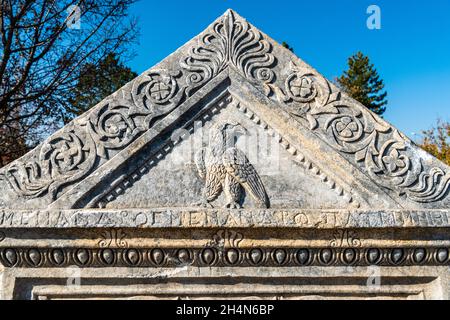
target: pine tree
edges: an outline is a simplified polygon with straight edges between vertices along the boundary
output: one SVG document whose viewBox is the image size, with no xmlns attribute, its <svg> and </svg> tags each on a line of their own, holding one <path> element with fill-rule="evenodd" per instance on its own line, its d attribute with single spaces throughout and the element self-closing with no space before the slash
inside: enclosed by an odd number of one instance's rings
<svg viewBox="0 0 450 320">
<path fill-rule="evenodd" d="M 388 102 L 386 99 L 387 95 L 386 91 L 383 92 L 384 84 L 373 64 L 371 64 L 369 58 L 362 53 L 360 51 L 348 59 L 348 70 L 344 71 L 343 75 L 337 79 L 337 83 L 340 88 L 352 97 L 364 105 L 369 109 L 379 115 L 382 115 L 386 110 L 386 106 Z"/>
<path fill-rule="evenodd" d="M 294 48 L 289 45 L 288 43 L 283 41 L 281 45 L 287 49 L 294 53 Z"/>
<path fill-rule="evenodd" d="M 110 53 L 96 66 L 88 64 L 84 66 L 77 84 L 74 90 L 73 95 L 70 100 L 71 107 L 64 116 L 64 121 L 66 123 L 75 117 L 82 114 L 105 98 L 119 89 L 128 82 L 137 77 L 137 74 L 127 67 L 122 64 L 114 53 Z"/>
</svg>

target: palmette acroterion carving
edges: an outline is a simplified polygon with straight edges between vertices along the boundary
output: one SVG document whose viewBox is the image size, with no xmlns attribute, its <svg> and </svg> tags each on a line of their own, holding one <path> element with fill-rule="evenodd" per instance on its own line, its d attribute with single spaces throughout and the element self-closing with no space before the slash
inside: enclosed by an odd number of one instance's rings
<svg viewBox="0 0 450 320">
<path fill-rule="evenodd" d="M 189 71 L 187 78 L 187 83 L 191 91 L 205 84 L 229 66 L 232 66 L 242 73 L 249 81 L 266 84 L 271 83 L 274 79 L 275 74 L 271 68 L 274 64 L 276 60 L 272 52 L 272 45 L 264 38 L 260 32 L 254 29 L 245 21 L 236 19 L 233 12 L 229 11 L 221 21 L 217 22 L 200 37 L 199 41 L 199 45 L 192 48 L 188 57 L 182 59 L 180 63 L 183 69 Z"/>
</svg>

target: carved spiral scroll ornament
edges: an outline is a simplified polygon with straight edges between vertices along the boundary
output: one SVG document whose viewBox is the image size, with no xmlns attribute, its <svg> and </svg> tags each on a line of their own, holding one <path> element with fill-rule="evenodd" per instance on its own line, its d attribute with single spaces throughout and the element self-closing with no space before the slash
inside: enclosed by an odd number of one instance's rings
<svg viewBox="0 0 450 320">
<path fill-rule="evenodd" d="M 138 134 L 141 130 L 135 124 L 133 119 L 129 114 L 130 109 L 127 102 L 119 99 L 105 104 L 100 108 L 93 111 L 90 116 L 90 122 L 89 133 L 95 140 L 99 156 L 106 159 L 107 157 L 106 150 L 121 149 L 128 145 Z"/>
<path fill-rule="evenodd" d="M 242 233 L 231 230 L 229 230 L 223 229 L 218 231 L 213 235 L 212 240 L 208 245 L 208 246 L 213 247 L 220 249 L 229 248 L 238 248 L 244 237 Z"/>
<path fill-rule="evenodd" d="M 169 72 L 165 70 L 153 70 L 137 79 L 133 84 L 132 95 L 134 105 L 129 112 L 134 115 L 143 115 L 147 117 L 144 123 L 148 126 L 153 118 L 166 114 L 171 111 L 180 104 L 180 102 L 183 97 L 185 89 L 179 87 L 177 80 L 181 74 L 181 72 Z"/>
<path fill-rule="evenodd" d="M 82 134 L 75 129 L 72 129 L 65 132 L 60 132 L 46 140 L 41 147 L 38 160 L 25 163 L 19 161 L 12 164 L 3 176 L 9 183 L 16 193 L 24 197 L 35 198 L 50 193 L 52 199 L 56 199 L 59 189 L 63 186 L 74 182 L 84 177 L 89 170 L 93 167 L 96 155 L 96 148 L 91 136 Z"/>
<path fill-rule="evenodd" d="M 16 193 L 20 196 L 30 198 L 38 198 L 50 193 L 52 200 L 56 200 L 62 187 L 75 183 L 88 175 L 95 167 L 98 158 L 109 160 L 111 150 L 120 150 L 125 148 L 143 132 L 149 129 L 152 124 L 152 120 L 168 113 L 179 105 L 184 95 L 185 88 L 180 88 L 178 84 L 179 72 L 171 73 L 165 70 L 155 70 L 134 80 L 131 96 L 132 101 L 115 97 L 107 99 L 88 114 L 69 125 L 69 129 L 63 129 L 45 141 L 42 146 L 38 160 L 33 159 L 25 163 L 17 160 L 0 177 L 6 179 Z"/>
<path fill-rule="evenodd" d="M 287 111 L 296 117 L 304 119 L 309 123 L 310 129 L 315 131 L 333 147 L 341 153 L 353 155 L 355 163 L 360 163 L 362 170 L 368 174 L 377 184 L 389 190 L 397 192 L 399 196 L 406 195 L 410 200 L 421 203 L 437 202 L 448 194 L 450 187 L 450 174 L 437 167 L 425 168 L 420 158 L 411 147 L 412 143 L 394 128 L 379 118 L 362 105 L 355 103 L 348 98 L 342 99 L 340 92 L 334 91 L 328 81 L 320 75 L 311 72 L 308 68 L 298 66 L 291 61 L 290 68 L 291 72 L 284 81 L 284 89 L 269 83 L 270 89 L 275 95 L 279 102 L 284 104 Z"/>
<path fill-rule="evenodd" d="M 128 247 L 128 243 L 126 240 L 127 235 L 126 234 L 122 229 L 114 229 L 105 231 L 101 234 L 101 238 L 98 243 L 99 247 L 102 248 L 109 248 L 113 247 L 120 248 L 126 248 Z"/>
<path fill-rule="evenodd" d="M 330 242 L 330 246 L 332 247 L 336 247 L 340 248 L 345 247 L 350 247 L 352 248 L 361 247 L 362 243 L 356 232 L 351 230 L 336 230 L 333 234 L 333 238 Z"/>
</svg>

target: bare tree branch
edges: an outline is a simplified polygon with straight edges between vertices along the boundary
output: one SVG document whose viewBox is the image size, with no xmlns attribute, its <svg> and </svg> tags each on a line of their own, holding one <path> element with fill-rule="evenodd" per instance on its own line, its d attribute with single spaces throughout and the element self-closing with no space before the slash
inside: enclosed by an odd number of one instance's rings
<svg viewBox="0 0 450 320">
<path fill-rule="evenodd" d="M 62 120 L 68 117 L 71 113 L 70 99 L 84 66 L 95 67 L 107 55 L 112 52 L 121 53 L 129 52 L 129 43 L 136 41 L 137 29 L 127 10 L 137 0 L 113 0 L 109 1 L 87 0 L 0 0 L 0 167 L 23 153 L 44 137 L 49 128 L 56 128 L 62 126 Z M 74 4 L 80 9 L 80 29 L 72 28 L 70 23 L 74 17 L 68 10 Z"/>
</svg>

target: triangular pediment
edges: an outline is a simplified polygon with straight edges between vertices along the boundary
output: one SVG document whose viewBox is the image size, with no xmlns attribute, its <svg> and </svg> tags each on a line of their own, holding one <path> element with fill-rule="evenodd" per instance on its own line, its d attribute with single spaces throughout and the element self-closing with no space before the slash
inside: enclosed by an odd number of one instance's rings
<svg viewBox="0 0 450 320">
<path fill-rule="evenodd" d="M 141 155 L 145 160 L 143 165 L 135 167 L 133 172 L 113 188 L 90 204 L 95 207 L 114 209 L 128 209 L 132 203 L 133 208 L 165 208 L 194 207 L 202 201 L 206 180 L 199 175 L 197 155 L 200 151 L 211 147 L 211 133 L 223 123 L 236 124 L 245 129 L 245 135 L 237 137 L 234 147 L 244 153 L 249 162 L 259 176 L 270 201 L 270 207 L 279 209 L 294 208 L 338 208 L 359 207 L 357 200 L 335 182 L 326 177 L 316 165 L 306 159 L 304 154 L 297 150 L 275 129 L 270 126 L 263 116 L 259 116 L 247 102 L 240 101 L 227 90 L 198 111 L 195 115 L 174 131 L 155 149 L 145 155 Z M 226 207 L 228 199 L 225 192 L 219 192 L 217 198 L 211 201 L 211 206 L 217 208 Z M 259 205 L 252 196 L 247 194 L 239 204 L 244 208 L 253 208 Z"/>
<path fill-rule="evenodd" d="M 187 154 L 183 149 L 190 139 L 196 140 L 195 124 L 200 122 L 205 130 L 221 123 L 240 123 L 251 133 L 259 132 L 274 145 L 280 146 L 278 175 L 271 176 L 263 170 L 274 171 L 269 161 L 258 163 L 259 152 L 254 159 L 238 141 L 235 148 L 244 153 L 258 176 L 256 184 L 263 184 L 271 205 L 278 207 L 333 208 L 447 208 L 450 203 L 450 168 L 426 153 L 395 128 L 343 93 L 311 67 L 230 10 L 203 32 L 156 66 L 150 69 L 59 131 L 26 155 L 0 170 L 0 207 L 25 209 L 105 207 L 190 206 L 193 199 L 202 196 L 202 180 L 195 176 L 194 162 L 187 157 L 181 165 L 191 167 L 186 171 L 173 167 L 173 157 Z M 244 200 L 244 207 L 257 205 L 256 196 Z M 193 158 L 200 148 L 208 148 L 207 140 L 188 154 Z M 185 131 L 188 138 L 174 139 L 174 134 Z M 182 189 L 175 184 L 177 180 L 188 179 Z M 261 140 L 251 140 L 260 147 Z M 253 186 L 245 185 L 248 194 Z"/>
</svg>

